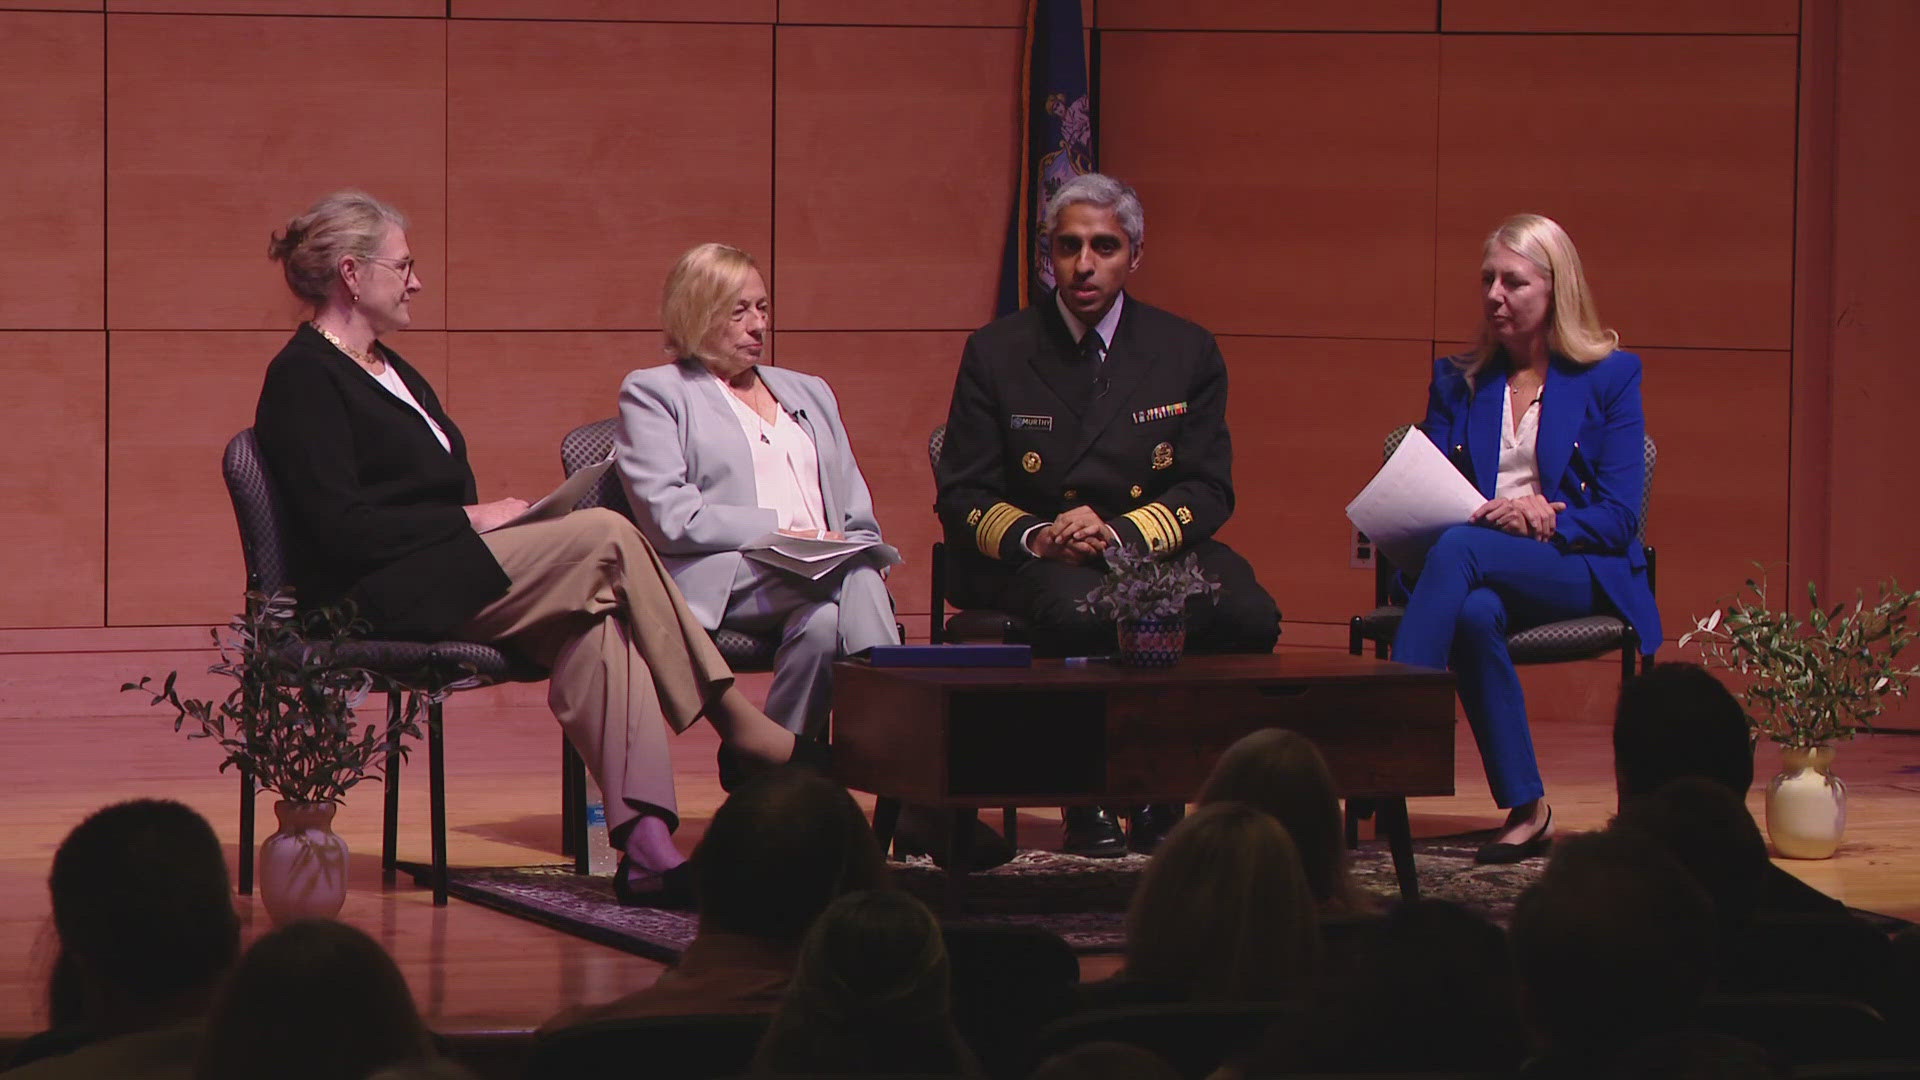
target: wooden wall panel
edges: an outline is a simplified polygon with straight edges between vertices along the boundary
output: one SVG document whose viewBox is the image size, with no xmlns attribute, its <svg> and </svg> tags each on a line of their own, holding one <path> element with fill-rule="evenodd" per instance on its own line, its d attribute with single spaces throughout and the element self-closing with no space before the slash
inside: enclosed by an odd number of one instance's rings
<svg viewBox="0 0 1920 1080">
<path fill-rule="evenodd" d="M 714 239 L 745 247 L 767 263 L 771 248 L 772 29 L 765 27 L 558 23 L 454 22 L 450 29 L 449 163 L 451 324 L 458 329 L 621 329 L 658 326 L 659 289 L 675 260 L 692 245 Z"/>
<path fill-rule="evenodd" d="M 563 477 L 558 455 L 561 438 L 575 426 L 616 415 L 619 383 L 631 370 L 660 363 L 656 331 L 567 333 L 461 333 L 450 335 L 448 388 L 444 395 L 449 413 L 469 440 L 469 457 L 483 502 L 511 496 L 533 501 L 551 491 Z"/>
<path fill-rule="evenodd" d="M 1475 296 L 1481 239 L 1508 214 L 1534 210 L 1559 219 L 1578 243 L 1604 319 L 1619 328 L 1627 345 L 1783 349 L 1790 344 L 1795 124 L 1795 44 L 1792 39 L 1723 37 L 1444 37 L 1442 41 L 1435 338 L 1469 336 L 1478 317 Z"/>
<path fill-rule="evenodd" d="M 104 20 L 69 14 L 5 12 L 0 14 L 0 129 L 0 146 L 7 147 L 6 164 L 0 167 L 0 236 L 6 236 L 11 255 L 0 262 L 0 328 L 98 328 L 103 322 L 104 232 Z"/>
<path fill-rule="evenodd" d="M 841 24 L 887 26 L 920 25 L 1025 27 L 1026 0 L 917 0 L 909 5 L 894 0 L 780 0 L 778 16 L 782 24 Z M 1092 0 L 1083 0 L 1083 24 L 1091 25 Z"/>
<path fill-rule="evenodd" d="M 0 0 L 0 10 L 73 11 L 99 12 L 103 10 L 103 0 Z"/>
<path fill-rule="evenodd" d="M 1798 0 L 1539 0 L 1521 5 L 1505 0 L 1440 0 L 1441 28 L 1444 32 L 1702 34 L 1796 34 L 1799 24 Z"/>
<path fill-rule="evenodd" d="M 1920 481 L 1913 466 L 1913 417 L 1920 404 L 1920 367 L 1911 362 L 1911 311 L 1920 287 L 1920 271 L 1906 255 L 1920 245 L 1920 227 L 1913 211 L 1914 177 L 1920 173 L 1920 135 L 1913 122 L 1913 103 L 1920 98 L 1920 69 L 1914 64 L 1913 48 L 1920 39 L 1920 6 L 1893 0 L 1850 0 L 1840 6 L 1832 304 L 1832 443 L 1829 534 L 1832 590 L 1841 597 L 1895 574 L 1909 589 L 1920 583 Z M 1920 718 L 1920 705 L 1906 709 L 1908 716 Z"/>
<path fill-rule="evenodd" d="M 1756 571 L 1755 562 L 1765 565 L 1777 580 L 1784 572 L 1788 523 L 1787 461 L 1788 397 L 1791 357 L 1789 353 L 1692 350 L 1648 350 L 1641 353 L 1645 366 L 1643 390 L 1648 429 L 1659 450 L 1647 530 L 1648 540 L 1658 550 L 1657 599 L 1667 638 L 1675 639 Z"/>
<path fill-rule="evenodd" d="M 445 304 L 436 274 L 445 264 L 445 24 L 441 21 L 118 15 L 108 17 L 108 320 L 114 329 L 279 329 L 298 312 L 279 274 L 263 257 L 270 233 L 330 191 L 359 187 L 399 207 L 413 221 L 409 237 L 429 288 L 414 305 L 416 326 L 440 327 Z M 289 76 L 288 57 L 351 57 L 352 78 L 337 86 Z"/>
<path fill-rule="evenodd" d="M 114 13 L 219 14 L 291 16 L 366 16 L 439 17 L 446 13 L 445 0 L 107 0 L 107 10 Z"/>
<path fill-rule="evenodd" d="M 930 545 L 941 536 L 932 508 L 935 488 L 925 446 L 933 428 L 945 422 L 965 333 L 783 333 L 776 339 L 778 363 L 825 378 L 834 389 L 851 442 L 874 499 L 877 518 L 887 541 L 898 549 L 906 562 L 892 569 L 888 584 L 899 614 L 923 614 L 930 609 Z"/>
<path fill-rule="evenodd" d="M 1395 427 L 1419 418 L 1430 368 L 1429 342 L 1225 337 L 1220 343 L 1230 369 L 1229 421 L 1234 443 L 1235 513 L 1217 537 L 1247 558 L 1287 620 L 1341 624 L 1372 606 L 1372 571 L 1348 566 L 1352 530 L 1343 509 L 1379 468 L 1381 440 Z"/>
<path fill-rule="evenodd" d="M 1159 0 L 1099 0 L 1099 26 L 1111 29 L 1266 31 L 1383 31 L 1430 32 L 1436 29 L 1435 0 L 1373 0 L 1362 5 L 1339 0 L 1290 0 L 1286 4 L 1267 0 L 1213 0 L 1204 4 L 1174 4 Z"/>
<path fill-rule="evenodd" d="M 1018 157 L 1014 124 L 1022 32 L 1010 29 L 802 28 L 778 30 L 775 207 L 776 276 L 781 326 L 789 329 L 974 329 L 991 318 Z"/>
<path fill-rule="evenodd" d="M 10 464 L 0 472 L 0 506 L 6 507 L 5 588 L 0 590 L 0 627 L 100 626 L 104 617 L 106 497 L 102 482 L 106 464 L 105 334 L 100 332 L 0 332 L 0 380 L 8 389 L 0 404 L 0 456 Z"/>
<path fill-rule="evenodd" d="M 1105 34 L 1102 166 L 1140 189 L 1149 226 L 1138 284 L 1140 296 L 1223 333 L 1366 338 L 1426 339 L 1432 320 L 1432 283 L 1421 269 L 1432 248 L 1435 91 L 1439 45 L 1433 36 L 1126 33 Z"/>
<path fill-rule="evenodd" d="M 776 14 L 777 0 L 647 0 L 640 4 L 633 0 L 449 0 L 451 13 L 455 18 L 548 19 L 660 22 L 739 22 L 772 23 Z"/>
<path fill-rule="evenodd" d="M 221 624 L 238 609 L 245 580 L 236 527 L 221 473 L 221 452 L 234 433 L 252 424 L 263 369 L 289 337 L 281 331 L 114 332 L 110 335 L 108 484 L 108 621 L 110 625 Z M 445 333 L 413 332 L 393 337 L 391 344 L 437 388 L 446 386 Z"/>
</svg>

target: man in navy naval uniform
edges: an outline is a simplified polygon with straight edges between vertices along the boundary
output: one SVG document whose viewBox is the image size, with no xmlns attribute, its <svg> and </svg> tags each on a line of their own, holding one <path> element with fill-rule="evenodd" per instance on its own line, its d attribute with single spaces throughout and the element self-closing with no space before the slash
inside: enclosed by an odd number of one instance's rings
<svg viewBox="0 0 1920 1080">
<path fill-rule="evenodd" d="M 1223 583 L 1216 603 L 1200 597 L 1189 603 L 1187 648 L 1197 652 L 1270 652 L 1277 639 L 1279 614 L 1245 559 L 1211 537 L 1232 513 L 1231 447 L 1226 418 L 1227 372 L 1221 352 L 1208 330 L 1126 295 L 1123 284 L 1141 260 L 1145 214 L 1133 188 L 1095 172 L 1067 181 L 1047 204 L 1045 228 L 1056 288 L 1051 296 L 970 335 L 958 373 L 937 474 L 937 509 L 947 537 L 953 598 L 959 605 L 998 608 L 1025 618 L 1038 655 L 1101 654 L 1114 649 L 1113 620 L 1076 607 L 1102 577 L 1104 552 L 1121 543 L 1163 558 L 1195 553 L 1202 568 Z M 1180 815 L 1178 805 L 1135 809 L 1130 839 L 1122 834 L 1117 815 L 1101 808 L 1069 808 L 1064 850 L 1102 856 L 1149 850 Z"/>
</svg>

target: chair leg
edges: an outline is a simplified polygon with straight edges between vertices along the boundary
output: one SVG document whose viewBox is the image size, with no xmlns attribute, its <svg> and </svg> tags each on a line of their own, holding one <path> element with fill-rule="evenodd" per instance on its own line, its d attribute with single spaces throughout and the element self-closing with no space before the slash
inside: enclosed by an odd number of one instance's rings
<svg viewBox="0 0 1920 1080">
<path fill-rule="evenodd" d="M 403 706 L 401 691 L 392 689 L 389 694 L 389 733 L 383 777 L 384 797 L 384 809 L 382 833 L 382 876 L 384 882 L 391 884 L 395 880 L 397 864 L 397 828 L 399 813 L 399 795 L 402 765 L 401 738 L 397 728 Z"/>
<path fill-rule="evenodd" d="M 1363 655 L 1364 639 L 1362 631 L 1362 619 L 1356 615 L 1350 620 L 1349 629 L 1349 654 L 1356 657 Z"/>
<path fill-rule="evenodd" d="M 251 895 L 253 890 L 255 821 L 255 791 L 254 778 L 251 770 L 243 767 L 240 771 L 240 834 L 237 853 L 238 893 L 242 895 Z"/>
<path fill-rule="evenodd" d="M 574 817 L 584 817 L 584 793 L 575 789 L 575 775 L 573 767 L 574 753 L 570 743 L 563 734 L 562 739 L 561 772 L 561 843 L 560 850 L 563 857 L 572 857 L 580 854 L 574 842 L 575 834 L 572 824 Z"/>
<path fill-rule="evenodd" d="M 1344 829 L 1346 846 L 1351 850 L 1359 848 L 1359 832 L 1361 820 L 1373 816 L 1375 807 L 1371 799 L 1350 798 L 1345 801 L 1344 814 Z"/>
<path fill-rule="evenodd" d="M 583 760 L 574 748 L 563 740 L 563 770 L 566 775 L 563 787 L 572 793 L 572 807 L 562 825 L 566 841 L 562 851 L 572 856 L 576 875 L 587 875 L 590 871 L 591 851 L 585 812 L 586 773 Z"/>
<path fill-rule="evenodd" d="M 1003 836 L 1010 848 L 1016 851 L 1018 850 L 1018 807 L 1003 807 Z"/>
<path fill-rule="evenodd" d="M 1376 827 L 1387 836 L 1403 900 L 1416 900 L 1420 898 L 1419 885 L 1412 849 L 1409 817 L 1405 797 L 1387 797 L 1376 801 Z"/>
<path fill-rule="evenodd" d="M 432 859 L 431 876 L 434 906 L 445 906 L 448 902 L 447 879 L 447 835 L 442 704 L 436 701 L 429 706 L 430 821 L 432 845 Z"/>
<path fill-rule="evenodd" d="M 901 802 L 897 799 L 885 797 L 876 798 L 874 809 L 873 827 L 877 841 L 884 855 L 889 851 L 896 831 L 901 810 Z"/>
</svg>

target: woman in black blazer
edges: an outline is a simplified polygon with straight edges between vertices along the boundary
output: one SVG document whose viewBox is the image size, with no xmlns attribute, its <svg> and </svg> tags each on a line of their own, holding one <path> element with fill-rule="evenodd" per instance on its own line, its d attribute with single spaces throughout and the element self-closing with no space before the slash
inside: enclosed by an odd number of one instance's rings
<svg viewBox="0 0 1920 1080">
<path fill-rule="evenodd" d="M 603 508 L 500 529 L 528 508 L 519 498 L 480 503 L 462 435 L 419 373 L 377 339 L 410 323 L 410 300 L 422 289 L 399 212 L 360 192 L 343 192 L 323 200 L 274 237 L 268 255 L 283 264 L 289 288 L 315 311 L 268 367 L 254 423 L 263 456 L 290 514 L 294 580 L 304 605 L 349 601 L 377 634 L 418 639 L 456 638 L 500 643 L 551 669 L 550 706 L 606 794 L 609 837 L 622 854 L 614 891 L 629 903 L 686 902 L 690 873 L 670 836 L 678 822 L 666 737 L 705 716 L 743 756 L 771 763 L 818 754 L 753 707 L 732 685 L 733 675 L 638 531 L 624 517 Z"/>
</svg>

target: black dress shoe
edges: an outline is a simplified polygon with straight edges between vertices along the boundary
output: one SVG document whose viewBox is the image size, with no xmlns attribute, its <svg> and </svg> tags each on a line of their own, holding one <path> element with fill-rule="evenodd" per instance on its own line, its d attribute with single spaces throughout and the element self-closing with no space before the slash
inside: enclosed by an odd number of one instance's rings
<svg viewBox="0 0 1920 1080">
<path fill-rule="evenodd" d="M 904 804 L 894 833 L 893 852 L 900 858 L 917 855 L 929 856 L 943 870 L 951 864 L 948 855 L 951 844 L 953 812 L 912 804 Z M 967 869 L 973 871 L 989 869 L 1009 862 L 1015 854 L 1013 846 L 976 816 L 969 839 Z"/>
<path fill-rule="evenodd" d="M 613 875 L 612 886 L 616 900 L 623 906 L 683 910 L 696 907 L 695 870 L 691 860 L 653 876 L 659 881 L 659 888 L 642 889 L 630 882 L 628 876 L 630 860 L 623 854 Z"/>
<path fill-rule="evenodd" d="M 715 752 L 721 788 L 729 794 L 765 765 L 762 761 L 741 753 L 723 742 Z M 787 763 L 811 768 L 831 778 L 831 750 L 827 743 L 800 735 L 795 741 Z"/>
<path fill-rule="evenodd" d="M 1131 816 L 1128 838 L 1128 846 L 1131 851 L 1150 855 L 1168 832 L 1185 816 L 1185 804 L 1172 803 L 1168 804 L 1153 804 L 1136 808 Z"/>
<path fill-rule="evenodd" d="M 1489 842 L 1478 849 L 1475 856 L 1475 863 L 1498 865 L 1517 863 L 1546 853 L 1552 842 L 1552 811 L 1549 805 L 1545 819 L 1538 830 L 1529 838 L 1518 843 Z"/>
<path fill-rule="evenodd" d="M 1063 810 L 1064 835 L 1061 850 L 1065 854 L 1094 858 L 1120 857 L 1126 854 L 1127 846 L 1125 835 L 1118 816 L 1112 812 L 1098 807 L 1070 807 Z"/>
</svg>

